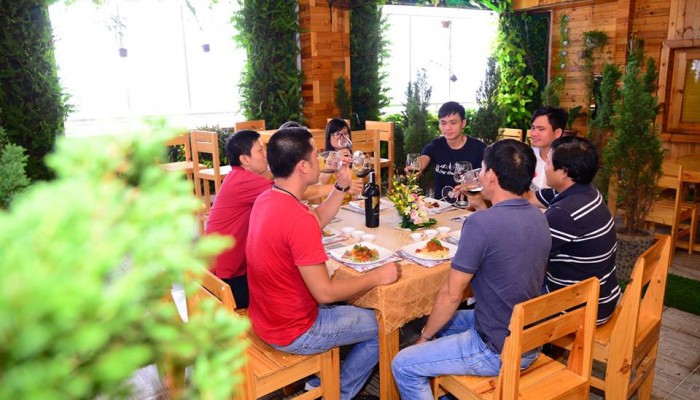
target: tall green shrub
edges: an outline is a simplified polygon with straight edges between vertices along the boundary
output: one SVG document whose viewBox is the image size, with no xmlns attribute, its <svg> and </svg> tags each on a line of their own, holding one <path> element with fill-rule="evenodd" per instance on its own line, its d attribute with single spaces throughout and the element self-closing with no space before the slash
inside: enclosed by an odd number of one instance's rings
<svg viewBox="0 0 700 400">
<path fill-rule="evenodd" d="M 351 97 L 346 88 L 346 81 L 343 77 L 339 77 L 336 82 L 335 103 L 339 110 L 340 114 L 340 118 L 350 120 L 351 118 Z"/>
<path fill-rule="evenodd" d="M 595 111 L 589 121 L 589 130 L 587 136 L 596 146 L 601 153 L 614 127 L 612 120 L 613 112 L 613 108 L 619 97 L 619 92 L 618 83 L 621 76 L 621 72 L 615 64 L 606 64 L 603 68 L 599 94 L 595 99 Z"/>
<path fill-rule="evenodd" d="M 429 114 L 427 110 L 432 92 L 432 87 L 428 84 L 426 69 L 422 69 L 417 73 L 415 82 L 409 82 L 406 93 L 407 101 L 406 99 L 404 115 L 405 116 L 404 143 L 404 149 L 406 153 L 418 153 L 431 140 L 435 138 L 435 134 L 430 131 L 428 127 Z"/>
<path fill-rule="evenodd" d="M 498 103 L 498 91 L 500 83 L 500 77 L 494 57 L 489 57 L 485 77 L 476 93 L 476 101 L 479 106 L 470 123 L 471 131 L 472 136 L 479 138 L 487 144 L 491 144 L 498 139 L 500 128 L 502 128 L 505 119 L 503 111 Z"/>
<path fill-rule="evenodd" d="M 159 169 L 156 161 L 163 156 L 164 131 L 152 131 L 147 134 L 61 140 L 47 162 L 58 174 L 54 181 L 34 185 L 14 201 L 9 211 L 0 213 L 0 371 L 0 399 L 92 399 L 102 394 L 110 398 L 126 398 L 130 388 L 124 382 L 136 369 L 155 363 L 162 366 L 167 359 L 179 367 L 194 365 L 194 374 L 186 398 L 229 399 L 234 386 L 241 378 L 234 372 L 244 361 L 244 344 L 238 337 L 248 326 L 247 321 L 212 307 L 182 323 L 172 303 L 163 301 L 174 283 L 181 282 L 187 273 L 197 273 L 206 266 L 205 257 L 211 257 L 225 247 L 228 240 L 218 236 L 194 240 L 197 224 L 193 216 L 198 207 L 189 182 Z"/>
<path fill-rule="evenodd" d="M 386 30 L 386 20 L 382 17 L 381 6 L 384 1 L 372 0 L 353 8 L 351 14 L 350 34 L 351 80 L 352 112 L 355 116 L 352 123 L 354 129 L 362 129 L 366 120 L 379 120 L 381 110 L 389 104 L 389 99 L 386 94 L 388 89 L 383 83 L 387 73 L 381 71 L 384 60 L 388 55 L 387 49 L 388 44 L 383 35 Z"/>
<path fill-rule="evenodd" d="M 662 173 L 661 166 L 664 155 L 661 141 L 654 127 L 654 122 L 657 110 L 657 100 L 653 93 L 653 86 L 648 83 L 655 81 L 656 73 L 654 61 L 650 58 L 644 73 L 641 66 L 644 61 L 643 46 L 633 38 L 630 42 L 632 46 L 622 79 L 623 86 L 620 92 L 620 100 L 614 107 L 615 114 L 612 118 L 614 133 L 610 138 L 603 152 L 606 167 L 618 175 L 618 193 L 624 200 L 626 215 L 624 232 L 633 235 L 642 234 L 646 217 L 657 194 L 656 184 Z"/>
<path fill-rule="evenodd" d="M 33 180 L 50 178 L 51 174 L 44 163 L 44 157 L 53 150 L 56 137 L 64 134 L 64 121 L 69 111 L 65 97 L 59 84 L 55 62 L 52 30 L 48 12 L 49 0 L 0 0 L 0 109 L 0 116 L 9 141 L 26 149 L 28 157 L 27 164 L 27 174 Z"/>
<path fill-rule="evenodd" d="M 250 120 L 264 119 L 268 126 L 278 126 L 289 120 L 303 121 L 301 87 L 304 78 L 297 65 L 297 59 L 300 53 L 297 41 L 300 31 L 297 8 L 299 2 L 291 1 L 263 0 L 239 0 L 240 9 L 232 18 L 232 23 L 238 33 L 235 37 L 237 44 L 247 51 L 247 60 L 240 80 L 241 106 L 245 117 Z"/>
<path fill-rule="evenodd" d="M 25 171 L 27 161 L 27 157 L 24 149 L 20 146 L 8 143 L 4 129 L 0 125 L 0 209 L 6 209 L 15 195 L 29 185 L 30 183 Z"/>
</svg>

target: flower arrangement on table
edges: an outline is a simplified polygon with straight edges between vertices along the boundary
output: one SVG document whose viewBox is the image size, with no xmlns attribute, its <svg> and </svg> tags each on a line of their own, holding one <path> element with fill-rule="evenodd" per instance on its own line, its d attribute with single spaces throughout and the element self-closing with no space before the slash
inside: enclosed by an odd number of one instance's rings
<svg viewBox="0 0 700 400">
<path fill-rule="evenodd" d="M 387 196 L 393 203 L 398 212 L 401 217 L 401 228 L 407 228 L 413 230 L 430 226 L 436 224 L 436 220 L 430 217 L 428 208 L 424 200 L 424 196 L 418 194 L 419 188 L 416 182 L 418 176 L 410 174 L 406 177 L 395 175 L 393 179 L 392 189 Z"/>
</svg>

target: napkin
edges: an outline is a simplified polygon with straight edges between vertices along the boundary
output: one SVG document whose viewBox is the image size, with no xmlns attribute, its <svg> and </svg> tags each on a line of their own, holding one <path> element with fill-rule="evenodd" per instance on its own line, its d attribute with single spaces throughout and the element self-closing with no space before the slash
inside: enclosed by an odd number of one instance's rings
<svg viewBox="0 0 700 400">
<path fill-rule="evenodd" d="M 427 268 L 430 268 L 440 264 L 447 260 L 427 260 L 416 257 L 402 250 L 395 252 L 398 256 L 404 259 L 409 260 L 414 263 Z"/>
<path fill-rule="evenodd" d="M 337 235 L 335 236 L 324 238 L 322 240 L 322 244 L 325 246 L 335 243 L 341 242 L 347 240 L 348 238 L 347 236 L 341 235 Z"/>
</svg>

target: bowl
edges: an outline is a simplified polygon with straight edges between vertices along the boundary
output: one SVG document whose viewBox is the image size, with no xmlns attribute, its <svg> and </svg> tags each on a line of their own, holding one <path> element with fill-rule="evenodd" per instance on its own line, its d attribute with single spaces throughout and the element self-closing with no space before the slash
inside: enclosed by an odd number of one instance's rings
<svg viewBox="0 0 700 400">
<path fill-rule="evenodd" d="M 354 230 L 351 234 L 355 239 L 359 240 L 367 233 L 361 230 Z"/>
<path fill-rule="evenodd" d="M 446 226 L 441 226 L 436 228 L 439 232 L 443 236 L 447 234 L 451 231 L 451 228 Z"/>
<path fill-rule="evenodd" d="M 428 229 L 423 232 L 425 235 L 427 239 L 431 239 L 437 236 L 438 232 L 437 230 L 433 229 Z"/>
<path fill-rule="evenodd" d="M 416 232 L 410 234 L 411 239 L 417 242 L 418 241 L 422 240 L 424 235 L 420 232 Z"/>
<path fill-rule="evenodd" d="M 351 227 L 345 227 L 341 229 L 344 234 L 350 234 L 356 230 L 355 228 Z"/>
<path fill-rule="evenodd" d="M 361 240 L 364 242 L 368 242 L 371 243 L 376 239 L 376 235 L 374 234 L 365 234 L 361 236 Z"/>
</svg>

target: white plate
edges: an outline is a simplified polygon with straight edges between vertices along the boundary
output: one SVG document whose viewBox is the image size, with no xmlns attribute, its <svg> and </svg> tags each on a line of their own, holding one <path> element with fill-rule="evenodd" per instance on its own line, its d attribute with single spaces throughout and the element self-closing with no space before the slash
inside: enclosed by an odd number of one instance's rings
<svg viewBox="0 0 700 400">
<path fill-rule="evenodd" d="M 455 230 L 457 231 L 453 231 L 448 235 L 451 237 L 458 241 L 460 241 L 459 240 L 461 236 L 461 230 Z"/>
<path fill-rule="evenodd" d="M 443 201 L 428 197 L 424 197 L 424 201 L 428 207 L 429 212 L 434 213 L 439 213 L 452 206 L 451 204 Z"/>
<path fill-rule="evenodd" d="M 348 204 L 353 207 L 359 209 L 364 210 L 365 205 L 365 201 L 364 199 L 362 200 L 358 200 L 350 201 Z M 380 211 L 387 209 L 393 206 L 393 203 L 390 201 L 385 199 L 381 199 L 380 202 Z"/>
<path fill-rule="evenodd" d="M 449 249 L 448 253 L 445 257 L 433 258 L 435 257 L 426 256 L 421 253 L 416 253 L 416 250 L 423 248 L 427 244 L 429 240 L 419 241 L 421 242 L 412 243 L 401 248 L 406 253 L 414 257 L 425 260 L 431 260 L 435 261 L 440 260 L 445 260 L 453 258 L 457 250 L 458 247 L 443 240 L 440 241 L 443 246 Z"/>
<path fill-rule="evenodd" d="M 344 263 L 355 265 L 365 265 L 374 263 L 379 262 L 390 257 L 394 253 L 387 249 L 381 247 L 369 242 L 361 242 L 359 243 L 350 245 L 335 249 L 330 250 L 329 253 L 337 260 L 339 260 Z M 356 262 L 343 259 L 345 252 L 351 249 L 357 245 L 362 245 L 374 250 L 377 250 L 379 255 L 378 259 L 370 261 L 364 262 Z"/>
<path fill-rule="evenodd" d="M 322 230 L 322 240 L 324 241 L 331 240 L 342 234 L 337 230 L 333 228 L 327 227 L 323 229 Z"/>
</svg>

